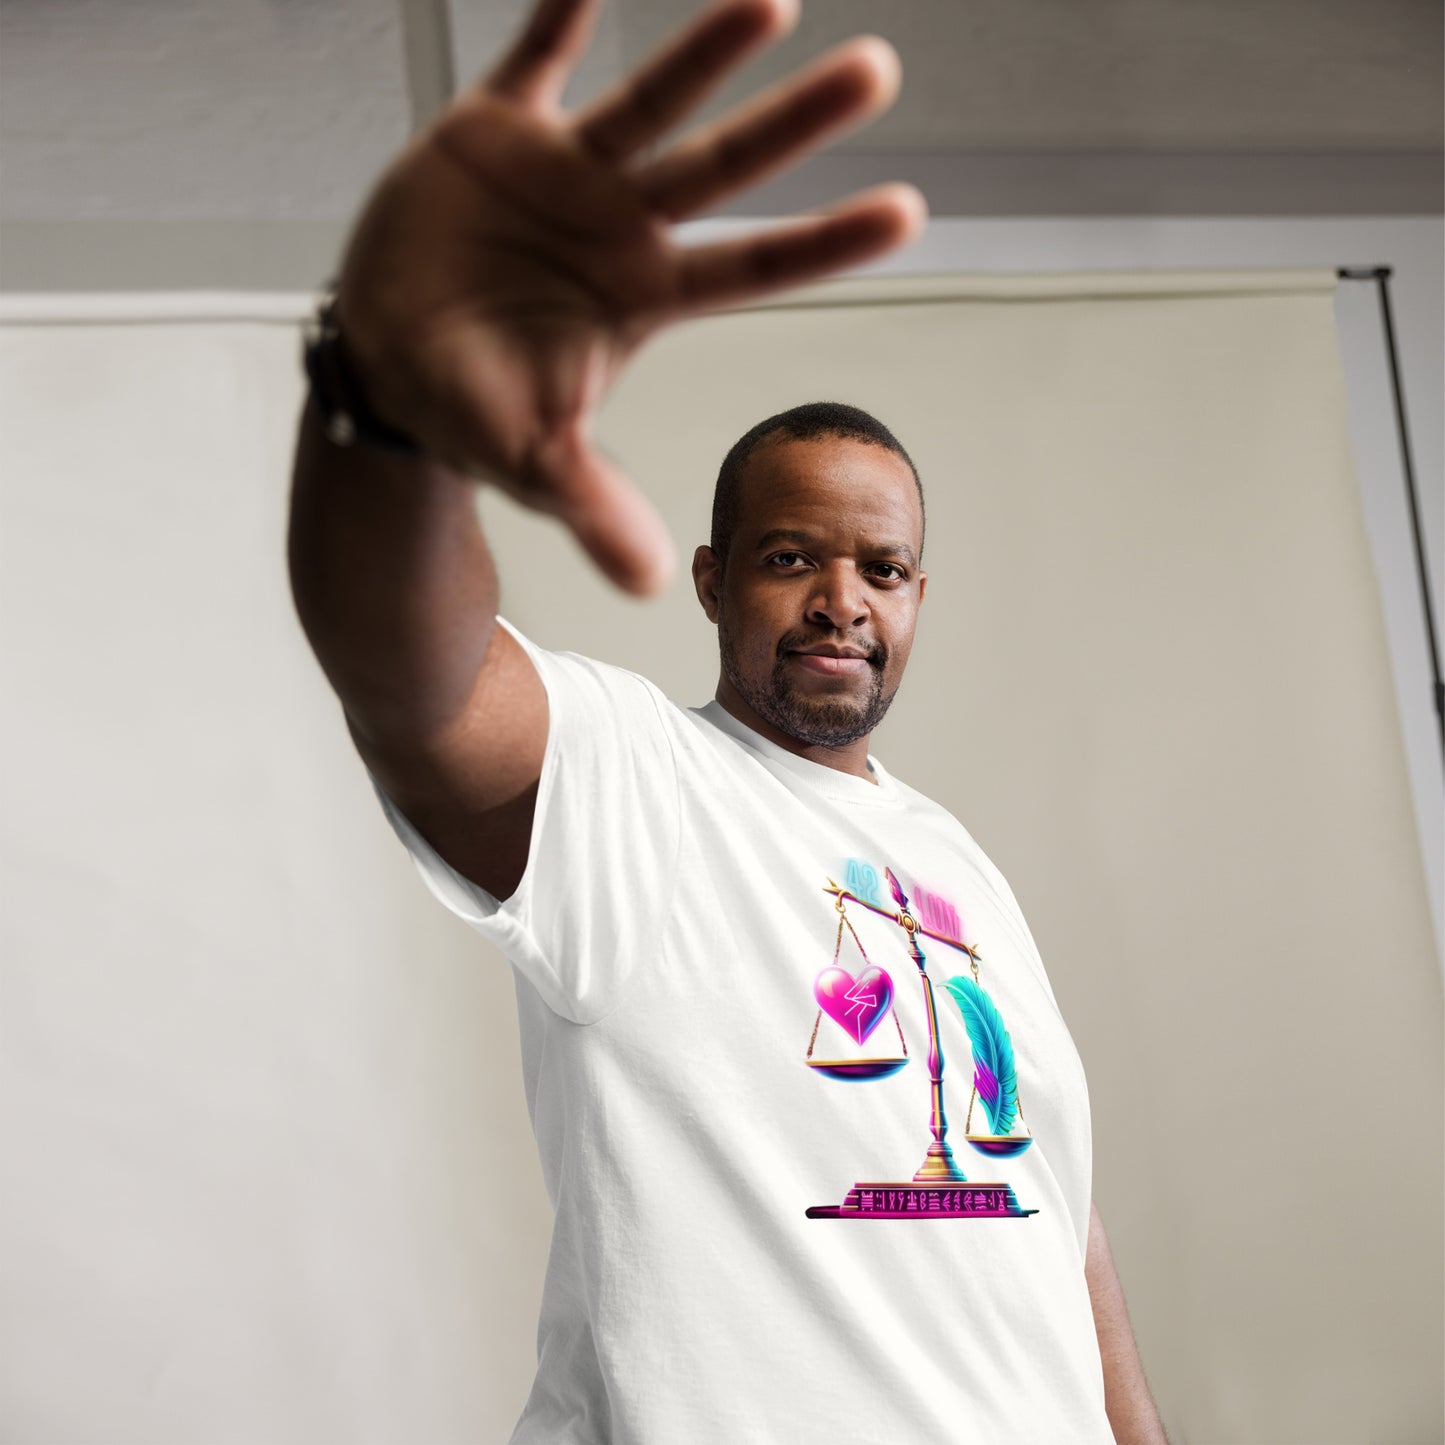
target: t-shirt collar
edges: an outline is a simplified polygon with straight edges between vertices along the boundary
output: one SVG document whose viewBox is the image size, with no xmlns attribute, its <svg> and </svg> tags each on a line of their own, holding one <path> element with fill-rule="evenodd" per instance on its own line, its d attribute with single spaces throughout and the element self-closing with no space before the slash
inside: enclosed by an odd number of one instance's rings
<svg viewBox="0 0 1445 1445">
<path fill-rule="evenodd" d="M 887 806 L 903 802 L 899 784 L 872 753 L 867 754 L 867 764 L 877 782 L 840 770 L 789 751 L 753 729 L 728 712 L 715 697 L 703 706 L 689 709 L 691 713 L 729 735 L 756 753 L 808 782 L 820 791 L 845 801 Z"/>
</svg>

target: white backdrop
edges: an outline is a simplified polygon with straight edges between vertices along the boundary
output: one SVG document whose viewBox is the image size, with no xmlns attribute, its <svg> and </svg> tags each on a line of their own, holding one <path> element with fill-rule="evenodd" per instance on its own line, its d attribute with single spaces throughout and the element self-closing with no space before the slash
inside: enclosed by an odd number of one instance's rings
<svg viewBox="0 0 1445 1445">
<path fill-rule="evenodd" d="M 1015 885 L 1088 1068 L 1095 1118 L 1096 1183 L 1153 1385 L 1174 1442 L 1435 1439 L 1440 1418 L 1441 999 L 1380 622 L 1345 437 L 1328 272 L 1212 275 L 839 282 L 804 299 L 680 329 L 643 355 L 608 407 L 603 435 L 665 509 L 685 552 L 705 534 L 710 483 L 725 446 L 760 416 L 806 398 L 850 399 L 879 413 L 912 450 L 928 489 L 930 590 L 910 675 L 874 751 L 958 812 Z M 134 298 L 103 323 L 6 327 L 0 339 L 3 388 L 6 942 L 0 1017 L 1 1434 L 39 1441 L 443 1441 L 503 1438 L 525 1395 L 548 1220 L 521 1099 L 506 968 L 426 895 L 381 817 L 290 606 L 284 570 L 285 484 L 298 390 L 294 300 L 245 322 L 195 301 Z M 686 703 L 711 695 L 715 654 L 685 581 L 649 607 L 610 595 L 555 531 L 487 496 L 483 509 L 503 557 L 504 610 L 539 639 L 642 668 Z"/>
</svg>

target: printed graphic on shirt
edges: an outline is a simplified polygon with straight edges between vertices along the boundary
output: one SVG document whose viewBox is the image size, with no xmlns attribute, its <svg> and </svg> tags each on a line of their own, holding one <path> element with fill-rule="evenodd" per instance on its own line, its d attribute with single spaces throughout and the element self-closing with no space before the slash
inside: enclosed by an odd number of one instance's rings
<svg viewBox="0 0 1445 1445">
<path fill-rule="evenodd" d="M 1022 1116 L 1014 1045 L 999 1010 L 980 982 L 980 949 L 967 941 L 959 910 L 942 895 L 915 884 L 912 903 L 891 867 L 849 858 L 841 886 L 830 877 L 822 890 L 833 896 L 837 930 L 832 961 L 815 976 L 812 995 L 818 1008 L 805 1060 L 818 1077 L 852 1083 L 881 1080 L 899 1072 L 911 1059 L 894 1002 L 897 985 L 887 968 L 869 957 L 847 913 L 851 904 L 893 921 L 922 991 L 928 1028 L 926 1099 L 921 1093 L 920 1120 L 931 1136 L 921 1165 L 908 1180 L 856 1182 L 841 1205 L 813 1205 L 804 1210 L 807 1218 L 901 1219 L 916 1218 L 1027 1217 L 1039 1210 L 1022 1206 L 1006 1181 L 971 1181 L 954 1156 L 944 1104 L 944 1019 L 928 969 L 929 960 L 963 955 L 972 971 L 943 978 L 943 988 L 962 1020 L 972 1054 L 973 1078 L 963 1137 L 976 1151 L 994 1160 L 1015 1157 L 1030 1146 L 1033 1136 Z M 814 1054 L 824 1014 L 846 1034 L 850 1050 L 835 1057 Z M 897 1051 L 868 1042 L 891 1013 L 897 1034 Z M 986 1131 L 973 1129 L 976 1107 Z M 885 883 L 893 906 L 886 906 L 881 891 Z M 845 960 L 845 933 L 854 951 Z"/>
<path fill-rule="evenodd" d="M 875 964 L 865 967 L 856 977 L 835 964 L 824 969 L 815 980 L 814 989 L 815 997 L 823 1010 L 853 1036 L 859 1045 L 864 1043 L 891 1006 L 893 987 L 891 977 Z"/>
</svg>

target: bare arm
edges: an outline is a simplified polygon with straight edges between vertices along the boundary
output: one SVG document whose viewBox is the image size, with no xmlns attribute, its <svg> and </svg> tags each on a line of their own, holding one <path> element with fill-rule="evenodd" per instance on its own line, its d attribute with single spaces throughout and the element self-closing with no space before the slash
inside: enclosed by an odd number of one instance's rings
<svg viewBox="0 0 1445 1445">
<path fill-rule="evenodd" d="M 309 407 L 301 419 L 293 480 L 288 555 L 295 604 L 307 636 L 343 707 L 355 747 L 390 797 L 454 867 L 502 898 L 513 892 L 524 870 L 547 723 L 546 694 L 520 646 L 497 624 L 497 574 L 474 510 L 474 483 L 444 465 L 331 446 Z M 477 730 L 506 745 L 489 749 L 476 743 Z"/>
<path fill-rule="evenodd" d="M 674 242 L 673 228 L 876 114 L 897 92 L 897 56 L 879 39 L 860 36 L 668 149 L 652 148 L 746 56 L 792 27 L 796 0 L 718 0 L 616 89 L 575 115 L 560 110 L 562 88 L 584 49 L 601 0 L 539 0 L 514 45 L 399 155 L 380 178 L 347 242 L 336 310 L 351 365 L 380 418 L 419 441 L 430 461 L 408 460 L 333 446 L 308 412 L 299 428 L 288 557 L 299 616 L 368 767 L 438 852 L 459 871 L 505 898 L 523 875 L 547 729 L 546 693 L 523 649 L 496 621 L 499 582 L 470 495 L 479 480 L 559 519 L 615 583 L 640 594 L 658 590 L 673 567 L 672 543 L 656 511 L 589 439 L 597 409 L 625 363 L 656 330 L 687 317 L 814 279 L 875 257 L 917 234 L 925 210 L 911 187 L 886 186 L 757 235 L 685 248 Z"/>
<path fill-rule="evenodd" d="M 302 415 L 294 468 L 288 551 L 293 594 L 301 620 L 329 680 L 357 724 L 380 737 L 420 740 L 461 712 L 488 645 L 497 609 L 497 575 L 475 515 L 472 482 L 447 468 L 363 449 L 346 450 L 330 445 L 309 407 Z"/>
<path fill-rule="evenodd" d="M 1106 1413 L 1118 1445 L 1169 1445 L 1148 1387 L 1129 1320 L 1126 1303 L 1097 1206 L 1092 1203 L 1085 1270 L 1104 1372 Z"/>
</svg>

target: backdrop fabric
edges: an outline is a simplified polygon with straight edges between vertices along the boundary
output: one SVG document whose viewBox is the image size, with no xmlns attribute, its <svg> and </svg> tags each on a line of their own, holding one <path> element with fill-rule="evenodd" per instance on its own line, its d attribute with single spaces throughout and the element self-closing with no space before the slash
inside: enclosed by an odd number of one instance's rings
<svg viewBox="0 0 1445 1445">
<path fill-rule="evenodd" d="M 705 703 L 716 685 L 716 644 L 685 574 L 724 451 L 753 422 L 804 400 L 845 400 L 875 413 L 908 447 L 926 486 L 928 591 L 907 678 L 871 751 L 959 817 L 1013 884 L 1088 1074 L 1095 1183 L 1152 1388 L 1172 1437 L 1182 1440 L 1437 1440 L 1442 1407 L 1442 998 L 1380 611 L 1346 434 L 1331 271 L 854 278 L 679 327 L 645 348 L 606 405 L 598 434 L 670 520 L 684 564 L 667 596 L 645 604 L 612 593 L 564 533 L 485 490 L 479 504 L 502 571 L 503 612 L 536 641 L 640 670 L 685 706 Z M 4 932 L 0 976 L 0 1435 L 34 1440 L 350 1442 L 505 1438 L 526 1393 L 550 1222 L 527 1117 L 506 962 L 427 894 L 386 824 L 290 601 L 285 562 L 287 482 L 301 384 L 297 336 L 308 298 L 201 295 L 8 299 L 0 313 L 0 656 L 4 670 Z"/>
</svg>

